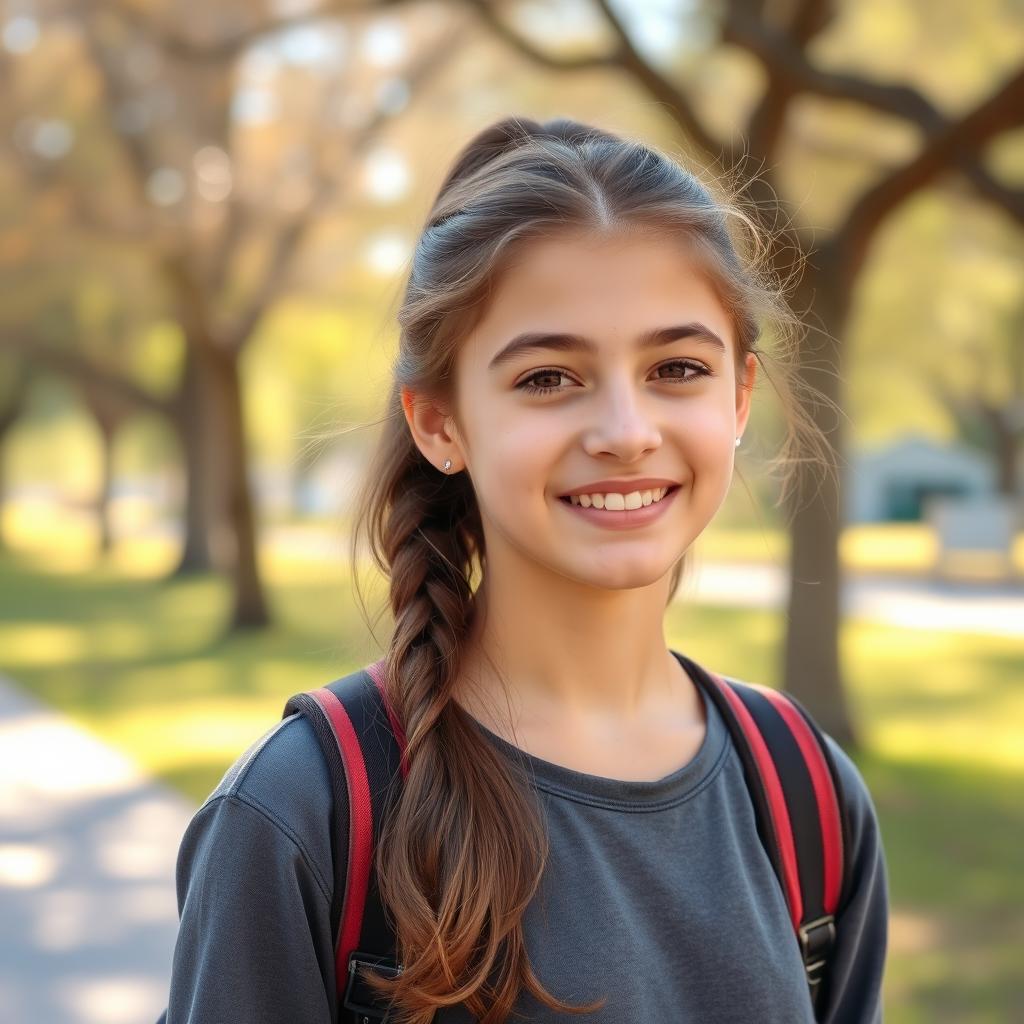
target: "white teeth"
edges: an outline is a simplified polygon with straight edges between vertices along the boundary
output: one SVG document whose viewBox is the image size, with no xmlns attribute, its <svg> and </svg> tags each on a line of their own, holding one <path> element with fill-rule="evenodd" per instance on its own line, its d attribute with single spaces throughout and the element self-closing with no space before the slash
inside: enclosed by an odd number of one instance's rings
<svg viewBox="0 0 1024 1024">
<path fill-rule="evenodd" d="M 661 500 L 667 492 L 668 487 L 661 487 L 648 490 L 635 491 L 624 494 L 616 492 L 575 495 L 570 496 L 570 502 L 574 505 L 578 505 L 587 508 L 591 507 L 610 510 L 638 509 Z"/>
</svg>

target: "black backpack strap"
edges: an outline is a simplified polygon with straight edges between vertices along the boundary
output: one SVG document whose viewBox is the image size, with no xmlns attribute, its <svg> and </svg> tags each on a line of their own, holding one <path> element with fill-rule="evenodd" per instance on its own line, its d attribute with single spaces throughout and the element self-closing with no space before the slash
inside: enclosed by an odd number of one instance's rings
<svg viewBox="0 0 1024 1024">
<path fill-rule="evenodd" d="M 835 916 L 846 895 L 846 855 L 850 833 L 840 777 L 821 731 L 800 703 L 791 695 L 709 672 L 686 657 L 680 656 L 692 677 L 706 692 L 724 718 L 739 754 L 755 810 L 758 833 L 784 893 L 805 968 L 813 1006 L 819 1011 L 823 1002 L 828 959 L 835 940 Z"/>
<path fill-rule="evenodd" d="M 341 1022 L 387 1020 L 387 1009 L 362 979 L 363 971 L 371 969 L 392 977 L 402 969 L 396 960 L 394 928 L 381 901 L 373 855 L 381 836 L 383 824 L 404 776 L 404 734 L 385 696 L 383 661 L 376 664 L 312 691 L 295 695 L 287 702 L 284 714 L 302 713 L 309 719 L 323 749 L 331 774 L 336 823 L 334 842 L 335 883 L 332 921 L 336 942 L 336 971 Z"/>
</svg>

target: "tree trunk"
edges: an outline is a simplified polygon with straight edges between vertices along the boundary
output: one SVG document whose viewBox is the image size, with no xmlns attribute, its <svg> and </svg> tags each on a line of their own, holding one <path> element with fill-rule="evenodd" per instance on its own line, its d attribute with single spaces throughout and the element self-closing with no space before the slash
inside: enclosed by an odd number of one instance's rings
<svg viewBox="0 0 1024 1024">
<path fill-rule="evenodd" d="M 809 462 L 797 465 L 796 482 L 788 498 L 791 540 L 790 573 L 782 676 L 783 686 L 803 703 L 819 725 L 847 750 L 857 746 L 857 736 L 846 700 L 840 667 L 839 642 L 841 583 L 839 544 L 842 522 L 841 491 L 842 465 L 834 471 Z M 809 329 L 802 338 L 798 372 L 801 379 L 842 408 L 840 342 L 845 321 L 847 302 L 832 262 L 819 257 L 817 271 L 808 266 L 798 294 L 804 319 L 814 325 L 820 320 L 823 330 Z M 807 408 L 827 438 L 835 461 L 844 449 L 842 420 L 832 408 L 816 401 Z"/>
<path fill-rule="evenodd" d="M 5 457 L 8 437 L 11 429 L 16 421 L 17 416 L 5 416 L 0 418 L 0 553 L 5 552 L 8 548 L 7 540 L 4 528 L 4 511 L 6 506 L 7 492 L 6 464 Z"/>
<path fill-rule="evenodd" d="M 996 436 L 997 486 L 1000 494 L 1015 499 L 1020 493 L 1019 470 L 1019 436 L 1012 425 L 1000 421 Z"/>
<path fill-rule="evenodd" d="M 184 476 L 183 545 L 179 562 L 171 575 L 177 577 L 209 572 L 218 567 L 215 552 L 219 519 L 217 510 L 225 504 L 218 500 L 219 479 L 211 455 L 211 424 L 208 412 L 212 402 L 203 398 L 204 383 L 194 347 L 188 344 L 185 354 L 185 365 L 176 402 L 175 424 L 182 452 L 182 467 Z"/>
<path fill-rule="evenodd" d="M 99 551 L 104 557 L 110 554 L 114 545 L 113 531 L 111 517 L 111 502 L 113 494 L 114 472 L 114 451 L 116 435 L 116 427 L 97 416 L 96 421 L 99 428 L 101 440 L 101 478 L 99 491 L 96 500 L 96 512 L 99 535 Z"/>
<path fill-rule="evenodd" d="M 247 470 L 249 463 L 244 421 L 244 410 L 238 356 L 232 352 L 215 350 L 211 346 L 204 355 L 208 363 L 208 378 L 218 414 L 217 435 L 223 443 L 224 471 L 223 485 L 226 502 L 226 514 L 234 542 L 232 577 L 234 592 L 234 605 L 231 623 L 231 631 L 263 628 L 270 624 L 270 616 L 259 572 L 255 511 Z"/>
</svg>

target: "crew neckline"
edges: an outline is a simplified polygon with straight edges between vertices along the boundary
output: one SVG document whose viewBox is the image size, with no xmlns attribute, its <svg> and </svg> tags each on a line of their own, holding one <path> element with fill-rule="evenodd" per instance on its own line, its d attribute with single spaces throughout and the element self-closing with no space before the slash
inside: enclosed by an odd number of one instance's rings
<svg viewBox="0 0 1024 1024">
<path fill-rule="evenodd" d="M 727 731 L 716 705 L 706 694 L 706 671 L 686 656 L 670 649 L 696 685 L 705 708 L 706 728 L 701 745 L 689 761 L 658 780 L 626 780 L 586 773 L 541 758 L 522 749 L 492 731 L 475 718 L 470 718 L 489 741 L 521 767 L 534 785 L 545 792 L 579 802 L 626 810 L 655 810 L 674 805 L 692 797 L 709 783 L 722 764 L 727 746 Z"/>
</svg>

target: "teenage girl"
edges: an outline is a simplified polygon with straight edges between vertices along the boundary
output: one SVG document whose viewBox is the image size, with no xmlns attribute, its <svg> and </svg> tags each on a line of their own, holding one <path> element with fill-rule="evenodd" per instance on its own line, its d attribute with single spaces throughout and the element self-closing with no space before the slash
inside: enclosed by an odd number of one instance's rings
<svg viewBox="0 0 1024 1024">
<path fill-rule="evenodd" d="M 720 714 L 693 680 L 702 667 L 665 644 L 662 620 L 691 547 L 726 498 L 759 364 L 771 357 L 755 343 L 768 330 L 776 348 L 799 326 L 755 258 L 764 250 L 750 221 L 665 154 L 573 121 L 511 119 L 491 125 L 470 141 L 449 171 L 416 246 L 399 320 L 400 339 L 384 430 L 360 499 L 353 550 L 364 535 L 388 577 L 394 623 L 386 653 L 388 696 L 407 737 L 408 775 L 377 854 L 382 900 L 395 919 L 402 972 L 392 984 L 394 1022 L 561 1021 L 573 1013 L 600 1024 L 806 1024 L 816 1019 L 783 893 L 762 846 L 740 761 Z M 329 769 L 307 718 L 291 714 L 240 758 L 194 817 L 181 844 L 177 877 L 181 918 L 166 1024 L 325 1024 L 338 1019 L 332 923 L 334 823 Z M 850 758 L 826 735 L 843 784 L 850 826 L 849 889 L 836 917 L 837 933 L 820 1020 L 832 1024 L 879 1022 L 887 930 L 887 878 L 876 814 L 864 781 Z M 781 387 L 794 435 L 808 425 Z M 784 384 L 784 362 L 765 375 Z"/>
</svg>

